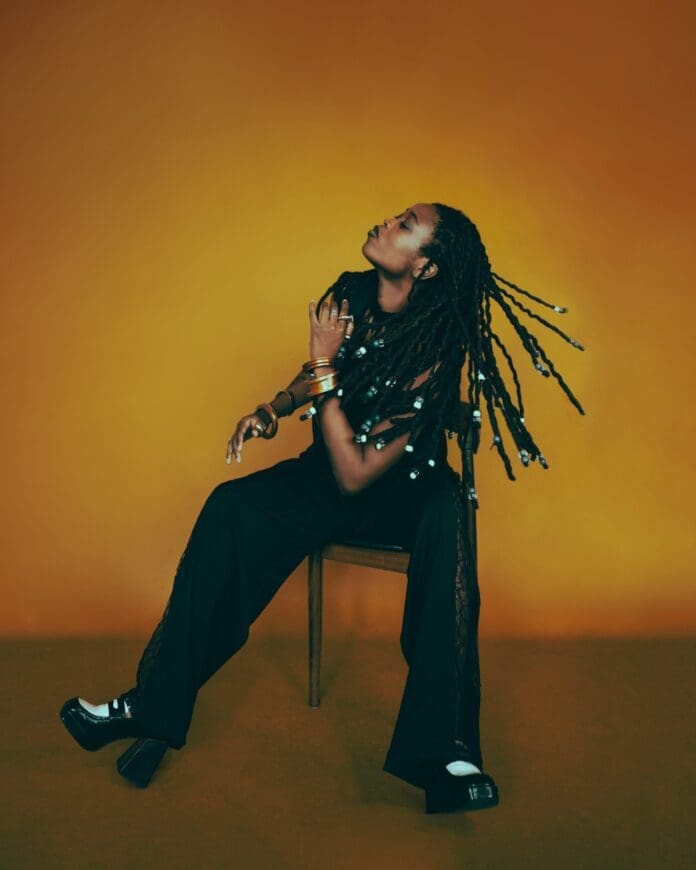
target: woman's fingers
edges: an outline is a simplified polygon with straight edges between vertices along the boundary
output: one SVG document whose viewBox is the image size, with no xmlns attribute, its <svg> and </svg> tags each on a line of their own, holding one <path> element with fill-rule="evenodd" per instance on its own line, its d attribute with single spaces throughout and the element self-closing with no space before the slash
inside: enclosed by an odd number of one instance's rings
<svg viewBox="0 0 696 870">
<path fill-rule="evenodd" d="M 347 314 L 349 305 L 347 298 L 343 298 L 340 307 L 336 301 L 324 300 L 317 311 L 317 304 L 315 300 L 310 300 L 309 305 L 309 317 L 313 325 L 330 324 L 341 324 L 347 322 L 338 320 L 339 314 Z"/>
<path fill-rule="evenodd" d="M 321 322 L 328 325 L 335 323 L 338 313 L 338 307 L 336 303 L 327 299 L 322 304 L 321 313 L 322 315 Z"/>
<path fill-rule="evenodd" d="M 317 304 L 315 300 L 310 300 L 309 305 L 309 314 L 311 323 L 315 326 L 326 323 L 329 318 L 329 303 L 325 299 L 317 311 Z"/>
<path fill-rule="evenodd" d="M 237 461 L 241 462 L 241 453 L 242 451 L 246 433 L 249 429 L 251 424 L 252 418 L 246 416 L 243 420 L 239 428 L 236 445 L 239 456 Z"/>
<path fill-rule="evenodd" d="M 246 433 L 249 432 L 250 437 L 258 437 L 265 428 L 261 420 L 255 415 L 251 415 L 242 419 L 238 425 L 234 433 L 227 442 L 226 462 L 230 464 L 232 453 L 238 462 L 241 462 L 241 454 Z"/>
<path fill-rule="evenodd" d="M 354 321 L 347 318 L 349 311 L 349 303 L 347 297 L 342 300 L 340 311 L 340 316 L 346 318 L 338 321 L 338 322 L 344 326 L 344 338 L 346 337 L 350 338 L 354 328 Z"/>
<path fill-rule="evenodd" d="M 227 444 L 226 457 L 226 463 L 230 464 L 233 453 L 238 462 L 239 460 L 237 453 L 235 439 L 234 441 L 235 436 L 234 435 L 229 438 Z"/>
</svg>

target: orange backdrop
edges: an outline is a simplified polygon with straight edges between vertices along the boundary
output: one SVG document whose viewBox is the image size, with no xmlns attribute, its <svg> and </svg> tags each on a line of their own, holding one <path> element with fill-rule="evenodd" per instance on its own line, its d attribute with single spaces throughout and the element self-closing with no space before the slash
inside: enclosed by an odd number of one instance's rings
<svg viewBox="0 0 696 870">
<path fill-rule="evenodd" d="M 482 634 L 623 634 L 691 631 L 695 621 L 693 490 L 694 410 L 688 397 L 694 294 L 689 284 L 693 206 L 693 4 L 635 2 L 583 4 L 369 2 L 131 3 L 4 3 L 2 13 L 2 453 L 3 459 L 1 632 L 10 635 L 146 632 L 160 614 L 194 519 L 214 485 L 297 454 L 311 439 L 310 424 L 286 418 L 275 441 L 246 443 L 242 465 L 224 463 L 226 440 L 239 417 L 286 385 L 308 354 L 308 306 L 345 268 L 368 268 L 359 251 L 368 227 L 414 201 L 443 201 L 461 208 L 477 223 L 496 272 L 571 311 L 565 316 L 537 310 L 586 346 L 582 354 L 536 322 L 529 324 L 587 411 L 580 417 L 553 379 L 540 378 L 514 336 L 507 343 L 522 372 L 527 423 L 551 466 L 523 468 L 515 456 L 518 481 L 508 482 L 486 419 L 477 465 Z M 403 576 L 331 564 L 326 571 L 330 625 L 396 636 L 403 600 Z M 305 630 L 305 566 L 280 591 L 263 622 L 290 631 Z"/>
</svg>

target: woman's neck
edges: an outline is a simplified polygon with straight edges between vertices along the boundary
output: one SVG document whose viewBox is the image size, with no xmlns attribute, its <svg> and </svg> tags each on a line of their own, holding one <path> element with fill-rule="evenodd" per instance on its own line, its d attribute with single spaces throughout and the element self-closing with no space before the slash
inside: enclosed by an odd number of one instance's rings
<svg viewBox="0 0 696 870">
<path fill-rule="evenodd" d="M 388 315 L 397 313 L 401 310 L 408 304 L 407 298 L 413 284 L 412 280 L 405 278 L 396 281 L 385 277 L 382 273 L 377 273 L 378 277 L 375 298 L 376 303 L 378 307 L 383 313 Z"/>
</svg>

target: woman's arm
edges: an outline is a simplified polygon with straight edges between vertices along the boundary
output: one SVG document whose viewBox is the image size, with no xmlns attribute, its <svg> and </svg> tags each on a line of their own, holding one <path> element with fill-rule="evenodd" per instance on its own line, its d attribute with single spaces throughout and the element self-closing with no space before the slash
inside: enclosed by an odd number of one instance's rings
<svg viewBox="0 0 696 870">
<path fill-rule="evenodd" d="M 255 427 L 260 422 L 266 429 L 272 424 L 271 416 L 265 407 L 259 405 L 253 413 L 243 416 L 238 423 L 235 431 L 228 441 L 227 445 L 226 462 L 231 462 L 233 452 L 238 462 L 241 462 L 241 452 L 244 442 L 253 436 L 259 434 Z M 302 369 L 289 384 L 286 388 L 294 397 L 294 407 L 297 408 L 309 401 L 306 385 L 309 375 Z M 292 413 L 293 405 L 289 396 L 285 392 L 279 391 L 269 404 L 274 410 L 278 417 L 287 416 Z"/>
<path fill-rule="evenodd" d="M 321 400 L 317 409 L 317 417 L 327 449 L 335 478 L 342 494 L 347 495 L 355 494 L 370 485 L 400 459 L 409 440 L 410 432 L 405 432 L 379 450 L 368 444 L 368 449 L 354 442 L 355 433 L 336 396 L 330 396 Z M 386 419 L 373 426 L 370 433 L 378 433 L 391 427 L 391 423 Z M 419 386 L 425 381 L 429 374 L 429 370 L 420 374 L 415 380 L 412 388 Z M 328 372 L 330 368 L 324 368 L 322 372 Z M 408 417 L 406 413 L 399 417 Z M 416 438 L 420 432 L 416 429 Z"/>
<path fill-rule="evenodd" d="M 341 408 L 338 397 L 332 395 L 321 400 L 318 404 L 316 418 L 319 424 L 329 457 L 335 479 L 342 495 L 353 494 L 353 488 L 360 477 L 360 469 L 362 461 L 362 448 L 353 441 L 355 433 L 347 417 Z M 324 371 L 330 371 L 327 367 Z"/>
<path fill-rule="evenodd" d="M 300 407 L 309 401 L 306 390 L 306 383 L 310 376 L 302 368 L 285 389 L 292 393 L 295 399 L 295 407 Z M 292 411 L 292 405 L 289 397 L 283 392 L 279 391 L 276 395 L 273 400 L 269 402 L 279 417 L 288 416 Z"/>
</svg>

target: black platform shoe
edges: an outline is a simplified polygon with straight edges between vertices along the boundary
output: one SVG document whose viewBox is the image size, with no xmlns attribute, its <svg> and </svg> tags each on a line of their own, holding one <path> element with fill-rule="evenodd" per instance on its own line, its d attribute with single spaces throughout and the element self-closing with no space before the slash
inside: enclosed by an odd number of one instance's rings
<svg viewBox="0 0 696 870">
<path fill-rule="evenodd" d="M 459 775 L 452 774 L 443 765 L 436 768 L 428 775 L 425 787 L 425 813 L 433 813 L 466 810 L 477 810 L 496 806 L 499 802 L 497 786 L 491 776 L 482 772 Z"/>
<path fill-rule="evenodd" d="M 128 693 L 123 693 L 108 703 L 108 716 L 99 716 L 91 713 L 80 704 L 78 698 L 74 697 L 66 701 L 60 711 L 60 717 L 67 730 L 81 747 L 90 751 L 94 751 L 115 740 L 131 737 L 143 737 L 142 729 L 135 718 L 126 715 L 125 702 L 128 698 Z"/>
</svg>

